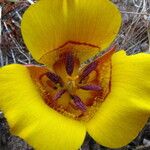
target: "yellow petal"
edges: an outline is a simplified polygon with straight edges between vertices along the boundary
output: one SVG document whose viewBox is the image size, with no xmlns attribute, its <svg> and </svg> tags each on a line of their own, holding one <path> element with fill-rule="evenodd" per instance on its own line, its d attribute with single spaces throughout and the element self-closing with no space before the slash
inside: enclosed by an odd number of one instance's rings
<svg viewBox="0 0 150 150">
<path fill-rule="evenodd" d="M 75 150 L 79 148 L 83 141 L 85 136 L 85 127 L 80 123 L 76 121 L 63 116 L 52 109 L 45 104 L 38 91 L 34 83 L 31 78 L 28 70 L 25 66 L 19 65 L 10 65 L 2 68 L 0 70 L 0 108 L 5 114 L 8 120 L 12 133 L 19 136 L 23 138 L 31 145 L 36 149 L 39 150 Z"/>
<path fill-rule="evenodd" d="M 120 27 L 121 21 L 121 17 L 120 13 L 117 8 L 113 3 L 108 0 L 71 0 L 73 1 L 67 0 L 42 0 L 31 6 L 24 14 L 21 27 L 24 40 L 29 50 L 35 59 L 40 62 L 48 65 L 52 64 L 61 52 L 61 51 L 72 50 L 76 53 L 76 55 L 80 56 L 81 62 L 87 59 L 99 51 L 109 46 L 109 45 L 114 39 L 117 34 Z"/>
<path fill-rule="evenodd" d="M 113 55 L 112 60 L 112 75 L 111 88 L 111 92 L 105 100 L 105 101 L 101 106 L 97 113 L 94 117 L 87 125 L 88 131 L 91 136 L 99 143 L 103 145 L 108 147 L 115 148 L 121 147 L 132 141 L 136 137 L 147 121 L 150 115 L 150 55 L 146 54 L 139 54 L 131 56 L 125 56 L 125 52 L 121 51 Z"/>
</svg>

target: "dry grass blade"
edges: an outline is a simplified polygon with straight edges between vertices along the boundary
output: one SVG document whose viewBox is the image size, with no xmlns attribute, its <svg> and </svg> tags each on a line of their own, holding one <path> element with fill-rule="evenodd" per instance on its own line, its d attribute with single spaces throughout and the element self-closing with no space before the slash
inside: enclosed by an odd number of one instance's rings
<svg viewBox="0 0 150 150">
<path fill-rule="evenodd" d="M 129 55 L 130 54 L 137 53 L 142 51 L 143 52 L 149 51 L 148 50 L 149 45 L 148 36 L 148 31 L 147 33 L 150 23 L 150 1 L 146 0 L 133 0 L 131 1 L 127 0 L 125 1 L 120 3 L 119 7 L 123 15 L 123 20 L 124 22 L 120 33 L 117 39 L 117 41 L 120 46 L 119 48 L 121 49 L 125 49 Z"/>
</svg>

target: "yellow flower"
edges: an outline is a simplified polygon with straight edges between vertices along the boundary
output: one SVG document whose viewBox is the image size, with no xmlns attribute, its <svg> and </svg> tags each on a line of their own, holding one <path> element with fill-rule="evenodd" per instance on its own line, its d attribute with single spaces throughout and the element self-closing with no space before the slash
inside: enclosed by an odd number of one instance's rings
<svg viewBox="0 0 150 150">
<path fill-rule="evenodd" d="M 150 55 L 146 54 L 139 54 L 130 56 L 126 56 L 124 51 L 114 53 L 114 47 L 105 54 L 89 64 L 81 68 L 81 63 L 109 46 L 109 44 L 113 41 L 119 30 L 121 22 L 121 16 L 118 10 L 114 4 L 108 0 L 41 0 L 29 8 L 24 14 L 21 27 L 24 40 L 33 57 L 39 62 L 45 64 L 46 67 L 36 66 L 25 66 L 17 64 L 8 65 L 0 69 L 0 109 L 4 111 L 10 125 L 12 133 L 23 138 L 37 150 L 77 150 L 81 145 L 87 132 L 99 143 L 105 146 L 113 148 L 124 146 L 136 137 L 139 132 L 147 121 L 150 115 Z"/>
</svg>

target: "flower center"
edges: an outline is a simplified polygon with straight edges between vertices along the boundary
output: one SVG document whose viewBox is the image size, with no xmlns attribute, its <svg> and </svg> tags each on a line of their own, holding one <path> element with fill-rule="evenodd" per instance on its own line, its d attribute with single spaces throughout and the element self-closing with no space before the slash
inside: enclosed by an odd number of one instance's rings
<svg viewBox="0 0 150 150">
<path fill-rule="evenodd" d="M 72 76 L 73 70 L 73 69 L 68 68 L 68 70 L 72 70 L 72 71 L 67 72 L 67 67 L 66 70 L 67 74 L 64 78 L 64 79 L 59 76 L 58 74 L 51 72 L 47 72 L 43 74 L 40 76 L 40 80 L 42 87 L 44 90 L 43 96 L 45 100 L 45 101 L 50 107 L 63 114 L 72 118 L 80 120 L 89 120 L 95 113 L 96 109 L 100 103 L 101 104 L 104 99 L 105 95 L 104 94 L 104 90 L 99 83 L 98 79 L 97 78 L 97 74 L 95 70 L 96 69 L 98 64 L 94 62 L 85 67 L 82 72 L 78 75 Z M 69 67 L 71 66 L 66 66 Z"/>
<path fill-rule="evenodd" d="M 85 67 L 79 70 L 79 65 L 80 65 L 79 61 L 75 55 L 70 51 L 67 51 L 67 52 L 60 56 L 57 60 L 53 66 L 54 72 L 48 71 L 44 73 L 42 73 L 39 77 L 40 88 L 42 96 L 46 104 L 55 110 L 64 115 L 71 118 L 84 121 L 87 121 L 93 117 L 95 113 L 99 108 L 103 101 L 104 101 L 110 90 L 110 83 L 111 67 L 111 63 L 110 56 L 112 55 L 105 56 L 100 59 L 96 60 L 89 64 Z"/>
<path fill-rule="evenodd" d="M 75 94 L 77 87 L 77 79 L 80 77 L 78 75 L 74 77 L 68 76 L 67 75 L 67 80 L 68 80 L 65 85 L 66 88 L 70 94 Z"/>
</svg>

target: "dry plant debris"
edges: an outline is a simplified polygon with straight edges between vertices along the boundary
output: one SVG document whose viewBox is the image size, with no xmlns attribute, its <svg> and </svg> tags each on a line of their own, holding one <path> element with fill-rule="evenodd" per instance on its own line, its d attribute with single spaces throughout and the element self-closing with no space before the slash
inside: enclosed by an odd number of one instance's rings
<svg viewBox="0 0 150 150">
<path fill-rule="evenodd" d="M 27 9 L 27 7 L 35 2 L 34 0 L 0 0 L 0 66 L 3 66 L 12 63 L 28 64 L 32 63 L 36 63 L 26 48 L 23 42 L 20 31 L 20 24 L 22 17 L 23 12 Z M 137 53 L 141 52 L 145 52 L 150 53 L 150 0 L 111 0 L 117 4 L 119 8 L 122 13 L 123 19 L 123 24 L 119 34 L 115 42 L 118 44 L 118 49 L 125 49 L 128 55 Z M 6 120 L 3 115 L 3 113 L 0 113 L 0 150 L 29 150 L 33 149 L 20 138 L 12 135 L 9 131 L 9 127 Z M 134 141 L 128 145 L 118 150 L 150 150 L 150 123 L 148 123 L 144 129 Z M 80 150 L 109 150 L 111 149 L 98 145 L 95 141 L 94 142 L 88 134 L 86 139 Z"/>
</svg>

